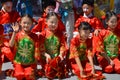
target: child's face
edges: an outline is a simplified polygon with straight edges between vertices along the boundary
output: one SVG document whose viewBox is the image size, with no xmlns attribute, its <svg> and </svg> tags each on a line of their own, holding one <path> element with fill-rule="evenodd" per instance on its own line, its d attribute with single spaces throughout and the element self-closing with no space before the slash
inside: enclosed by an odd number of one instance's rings
<svg viewBox="0 0 120 80">
<path fill-rule="evenodd" d="M 49 6 L 44 9 L 45 13 L 54 12 L 55 7 L 53 6 Z"/>
<path fill-rule="evenodd" d="M 84 13 L 87 15 L 88 15 L 92 12 L 93 8 L 93 7 L 86 4 L 83 4 L 82 8 Z"/>
<path fill-rule="evenodd" d="M 57 29 L 58 25 L 58 20 L 56 16 L 53 16 L 49 17 L 49 19 L 47 21 L 48 28 L 52 31 L 55 31 Z"/>
<path fill-rule="evenodd" d="M 7 12 L 11 12 L 12 10 L 13 3 L 10 1 L 6 1 L 8 2 L 4 2 L 3 5 L 2 5 Z"/>
<path fill-rule="evenodd" d="M 31 30 L 30 29 L 32 25 L 33 24 L 31 19 L 27 17 L 23 17 L 21 20 L 20 24 L 23 30 L 27 32 Z"/>
<path fill-rule="evenodd" d="M 112 16 L 108 21 L 107 24 L 110 29 L 113 30 L 116 28 L 117 24 L 117 17 L 116 16 Z"/>
<path fill-rule="evenodd" d="M 89 36 L 90 34 L 90 30 L 81 30 L 83 29 L 79 30 L 80 36 L 80 37 L 82 40 L 86 40 Z"/>
</svg>

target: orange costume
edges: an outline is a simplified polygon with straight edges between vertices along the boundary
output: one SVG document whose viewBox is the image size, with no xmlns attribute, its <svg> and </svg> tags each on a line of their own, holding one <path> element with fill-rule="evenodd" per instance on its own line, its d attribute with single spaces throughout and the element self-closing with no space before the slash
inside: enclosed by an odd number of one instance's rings
<svg viewBox="0 0 120 80">
<path fill-rule="evenodd" d="M 80 71 L 78 66 L 75 61 L 75 58 L 78 57 L 79 57 L 82 63 L 83 68 L 86 72 L 90 73 L 92 69 L 90 65 L 88 63 L 87 54 L 89 53 L 86 51 L 92 47 L 91 42 L 92 41 L 88 39 L 88 40 L 85 41 L 87 42 L 82 42 L 79 35 L 78 35 L 71 40 L 70 53 L 70 59 L 72 68 L 74 71 L 76 75 L 80 77 Z"/>
<path fill-rule="evenodd" d="M 50 79 L 52 79 L 56 77 L 61 78 L 65 77 L 67 73 L 65 66 L 65 62 L 62 60 L 61 59 L 59 56 L 59 54 L 63 53 L 62 54 L 63 59 L 64 58 L 66 54 L 67 49 L 65 39 L 62 32 L 58 31 L 54 32 L 54 33 L 52 32 L 48 29 L 47 29 L 41 33 L 42 35 L 43 37 L 44 35 L 44 39 L 43 46 L 41 43 L 40 47 L 40 51 L 43 51 L 44 47 L 45 49 L 46 54 L 49 54 L 51 58 L 48 62 L 49 63 L 45 63 L 46 60 L 42 58 L 44 62 L 44 66 L 43 64 L 42 66 L 45 71 L 45 76 L 49 78 Z"/>
<path fill-rule="evenodd" d="M 36 61 L 38 58 L 39 51 L 38 48 L 39 48 L 38 45 L 39 47 L 38 42 L 38 38 L 36 34 L 30 32 L 27 36 L 24 31 L 20 31 L 20 32 L 16 34 L 14 49 L 15 49 L 14 58 L 13 62 L 14 64 L 14 76 L 18 79 L 16 80 L 21 80 L 25 78 L 27 80 L 35 80 L 35 72 L 34 72 L 36 68 Z"/>
<path fill-rule="evenodd" d="M 90 75 L 92 70 L 92 67 L 89 63 L 88 56 L 87 58 L 88 55 L 93 57 L 93 55 L 90 51 L 90 53 L 87 51 L 92 49 L 92 43 L 90 39 L 88 39 L 84 42 L 81 40 L 80 35 L 78 35 L 71 40 L 70 53 L 70 58 L 71 66 L 73 70 L 73 72 L 79 77 L 77 78 L 81 78 L 80 73 L 80 69 L 78 65 L 75 60 L 76 57 L 77 59 L 77 56 L 80 60 L 83 68 L 86 75 Z M 102 73 L 99 71 L 95 72 L 99 75 L 99 77 L 97 76 L 98 79 L 97 80 L 99 80 L 101 78 L 103 78 Z M 90 78 L 89 76 L 84 80 L 92 80 L 93 79 L 92 75 Z"/>
<path fill-rule="evenodd" d="M 100 66 L 102 67 L 103 71 L 108 72 L 106 73 L 110 73 L 114 71 L 117 73 L 120 73 L 120 62 L 118 58 L 119 52 L 119 42 L 120 44 L 119 40 L 120 42 L 118 35 L 117 37 L 116 33 L 113 32 L 108 29 L 107 30 L 103 29 L 102 31 L 101 29 L 101 33 L 100 31 L 98 38 L 100 39 L 95 40 L 93 37 L 93 41 L 97 41 L 96 46 L 92 46 L 96 49 L 94 49 L 95 51 L 93 52 L 96 52 L 97 58 Z M 107 54 L 108 57 L 113 61 L 114 65 L 115 66 L 111 65 L 110 64 L 101 54 L 98 54 L 102 52 L 106 52 L 103 54 Z"/>
</svg>

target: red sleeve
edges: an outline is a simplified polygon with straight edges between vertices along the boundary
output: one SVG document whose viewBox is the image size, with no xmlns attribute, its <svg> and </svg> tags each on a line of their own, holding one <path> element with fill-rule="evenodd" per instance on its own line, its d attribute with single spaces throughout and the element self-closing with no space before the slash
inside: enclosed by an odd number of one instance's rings
<svg viewBox="0 0 120 80">
<path fill-rule="evenodd" d="M 77 19 L 75 23 L 75 28 L 77 31 L 77 29 L 81 22 L 81 17 Z"/>
<path fill-rule="evenodd" d="M 103 31 L 102 29 L 98 36 L 93 36 L 93 53 L 98 52 L 103 52 L 104 50 L 104 43 L 103 45 L 104 38 L 108 33 L 108 31 L 104 29 Z"/>
<path fill-rule="evenodd" d="M 66 56 L 67 52 L 68 49 L 67 44 L 65 40 L 65 36 L 63 34 L 60 38 L 60 53 L 64 54 L 61 56 Z M 61 32 L 61 34 L 62 34 L 62 33 Z"/>
<path fill-rule="evenodd" d="M 90 20 L 90 22 L 89 22 L 94 29 L 103 29 L 104 28 L 102 23 L 98 18 L 94 17 L 93 16 Z"/>
<path fill-rule="evenodd" d="M 95 29 L 103 29 L 104 28 L 102 23 L 99 19 L 95 17 L 94 19 L 95 25 Z"/>
<path fill-rule="evenodd" d="M 33 33 L 40 32 L 43 30 L 44 30 L 45 26 L 46 26 L 45 21 L 45 19 L 44 18 L 41 18 L 38 20 L 38 24 L 34 26 L 34 28 L 32 30 Z"/>
<path fill-rule="evenodd" d="M 19 13 L 15 11 L 14 11 L 9 15 L 11 15 L 11 19 L 12 21 L 10 22 L 14 22 L 18 21 L 18 20 L 20 17 Z"/>
<path fill-rule="evenodd" d="M 77 47 L 77 45 L 81 44 L 80 43 L 77 37 L 76 37 L 71 40 L 70 51 L 70 59 L 74 58 L 79 57 L 79 53 Z"/>
<path fill-rule="evenodd" d="M 61 20 L 60 18 L 58 21 L 58 30 L 62 32 L 63 32 L 67 31 L 65 30 L 65 26 Z"/>
</svg>

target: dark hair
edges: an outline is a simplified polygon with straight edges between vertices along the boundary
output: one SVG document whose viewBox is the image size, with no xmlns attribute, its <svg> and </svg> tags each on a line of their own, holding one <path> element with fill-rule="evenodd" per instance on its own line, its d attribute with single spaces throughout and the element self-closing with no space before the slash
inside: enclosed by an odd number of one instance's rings
<svg viewBox="0 0 120 80">
<path fill-rule="evenodd" d="M 17 21 L 19 21 L 24 17 L 29 17 L 27 18 L 31 19 L 32 22 L 36 24 L 38 24 L 38 23 L 31 15 L 27 14 L 23 14 L 23 16 L 22 14 L 20 20 Z"/>
<path fill-rule="evenodd" d="M 33 19 L 32 16 L 29 15 L 29 14 L 28 14 L 21 15 L 21 18 L 26 17 L 30 18 L 32 20 Z"/>
<path fill-rule="evenodd" d="M 43 10 L 47 8 L 45 7 L 52 6 L 56 7 L 56 1 L 54 0 L 43 0 L 42 2 L 42 6 Z"/>
<path fill-rule="evenodd" d="M 93 29 L 91 25 L 87 22 L 81 22 L 78 28 L 78 30 L 90 30 L 90 32 L 93 32 Z"/>
<path fill-rule="evenodd" d="M 112 11 L 108 11 L 105 16 L 106 16 L 105 22 L 106 20 L 106 22 L 110 20 L 109 19 L 113 16 L 116 16 L 117 17 L 116 13 Z"/>
<path fill-rule="evenodd" d="M 82 5 L 83 6 L 84 4 L 91 5 L 89 6 L 94 7 L 94 0 L 83 0 Z"/>
<path fill-rule="evenodd" d="M 57 14 L 54 12 L 49 12 L 47 15 L 46 19 L 48 19 L 52 16 L 56 16 L 57 18 Z"/>
<path fill-rule="evenodd" d="M 117 17 L 116 13 L 112 11 L 108 11 L 105 16 L 105 20 L 102 20 L 103 23 L 105 28 L 107 28 L 108 27 L 106 23 L 107 23 L 112 16 L 116 16 Z"/>
<path fill-rule="evenodd" d="M 0 0 L 1 3 L 4 3 L 10 1 L 12 2 L 12 0 Z"/>
</svg>

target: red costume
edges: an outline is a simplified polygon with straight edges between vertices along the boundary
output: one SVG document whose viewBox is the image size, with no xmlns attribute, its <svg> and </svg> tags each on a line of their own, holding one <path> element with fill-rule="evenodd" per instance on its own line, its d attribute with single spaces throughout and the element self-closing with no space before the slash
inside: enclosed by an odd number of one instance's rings
<svg viewBox="0 0 120 80">
<path fill-rule="evenodd" d="M 34 32 L 40 32 L 46 29 L 47 27 L 46 20 L 46 16 L 47 16 L 45 12 L 42 17 L 42 19 L 41 17 L 38 21 L 38 23 L 32 30 L 32 32 L 36 33 Z M 59 15 L 58 17 L 58 30 L 62 32 L 65 32 L 65 27 L 61 20 L 60 19 Z"/>
<path fill-rule="evenodd" d="M 6 12 L 2 10 L 0 12 L 0 16 L 1 20 L 0 18 L 0 24 L 12 23 L 16 22 L 19 17 L 20 17 L 18 12 L 14 11 L 10 12 Z"/>
<path fill-rule="evenodd" d="M 65 77 L 67 73 L 66 69 L 65 68 L 65 62 L 62 60 L 61 59 L 59 56 L 59 54 L 63 53 L 62 54 L 62 56 L 63 58 L 66 54 L 67 49 L 65 39 L 62 33 L 63 32 L 57 31 L 54 32 L 54 33 L 49 30 L 49 28 L 47 29 L 46 30 L 42 32 L 43 37 L 44 35 L 44 39 L 43 46 L 41 43 L 40 47 L 40 51 L 41 51 L 43 52 L 45 48 L 45 52 L 50 55 L 51 59 L 47 64 L 46 62 L 45 64 L 46 60 L 42 58 L 44 62 L 44 65 L 43 66 L 42 64 L 43 70 L 45 70 L 45 76 L 50 79 L 52 79 L 56 77 L 61 78 Z"/>
<path fill-rule="evenodd" d="M 16 34 L 15 43 L 14 47 L 16 52 L 15 51 L 14 56 L 15 54 L 13 62 L 14 64 L 14 76 L 18 79 L 16 80 L 21 80 L 25 78 L 27 80 L 35 80 L 35 72 L 34 72 L 36 68 L 36 61 L 38 58 L 37 54 L 38 55 L 39 54 L 38 47 L 39 49 L 38 45 L 39 47 L 38 43 L 38 39 L 37 35 L 36 35 L 33 33 L 25 34 L 25 33 L 24 31 L 20 31 L 20 32 Z"/>
<path fill-rule="evenodd" d="M 101 22 L 98 18 L 94 16 L 87 18 L 83 16 L 80 16 L 76 22 L 75 25 L 75 27 L 76 31 L 78 27 L 81 22 L 88 22 L 93 28 L 94 29 L 99 29 L 103 28 L 103 26 Z"/>
<path fill-rule="evenodd" d="M 3 55 L 3 59 L 5 55 L 9 60 L 13 60 L 13 56 L 8 44 L 8 40 L 9 40 L 12 33 L 12 31 L 11 24 L 16 22 L 18 19 L 20 17 L 18 12 L 14 11 L 10 12 L 6 12 L 2 10 L 0 12 L 0 24 L 2 24 L 4 28 L 4 35 L 5 39 L 4 44 L 5 44 L 3 48 L 3 53 L 2 57 Z"/>
<path fill-rule="evenodd" d="M 70 56 L 71 64 L 72 68 L 77 76 L 80 77 L 80 71 L 78 66 L 75 61 L 75 58 L 78 57 L 79 57 L 82 63 L 83 68 L 86 72 L 90 73 L 92 69 L 90 65 L 88 64 L 87 53 L 87 49 L 91 48 L 91 42 L 90 41 L 92 40 L 87 40 L 86 42 L 82 42 L 80 39 L 80 37 L 78 34 L 76 37 L 71 40 L 70 52 Z"/>
<path fill-rule="evenodd" d="M 81 40 L 80 35 L 78 35 L 71 40 L 70 52 L 70 56 L 71 66 L 74 71 L 74 72 L 78 77 L 79 78 L 81 79 L 80 74 L 80 67 L 79 69 L 77 62 L 76 64 L 75 58 L 79 57 L 80 60 L 85 73 L 87 74 L 85 75 L 89 75 L 91 73 L 92 69 L 91 65 L 89 64 L 88 57 L 87 58 L 88 54 L 91 56 L 93 56 L 91 52 L 90 54 L 88 51 L 89 50 L 92 48 L 92 43 L 90 39 L 88 39 L 84 42 Z M 99 76 L 100 77 L 96 76 L 99 78 L 98 80 L 101 78 L 103 78 L 102 73 L 98 71 L 97 73 Z M 93 77 L 89 77 L 84 80 L 89 80 L 93 79 Z"/>
<path fill-rule="evenodd" d="M 93 38 L 93 42 L 94 41 L 98 42 L 94 44 L 97 46 L 93 46 L 94 50 L 94 52 L 98 53 L 96 54 L 97 56 L 98 61 L 100 66 L 102 67 L 103 71 L 108 72 L 106 73 L 110 73 L 114 71 L 117 73 L 120 73 L 120 62 L 118 58 L 119 52 L 119 40 L 120 42 L 118 35 L 117 37 L 116 33 L 113 32 L 108 29 L 107 30 L 103 29 L 105 30 L 101 30 L 101 33 L 100 31 L 98 38 L 100 39 L 97 39 L 97 40 Z M 114 62 L 114 66 L 110 65 L 110 63 L 108 63 L 108 62 L 102 55 L 98 54 L 102 52 L 106 52 L 104 54 L 106 53 L 109 58 L 110 56 L 110 59 Z"/>
</svg>

